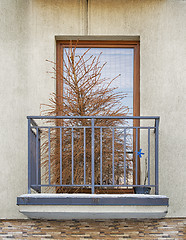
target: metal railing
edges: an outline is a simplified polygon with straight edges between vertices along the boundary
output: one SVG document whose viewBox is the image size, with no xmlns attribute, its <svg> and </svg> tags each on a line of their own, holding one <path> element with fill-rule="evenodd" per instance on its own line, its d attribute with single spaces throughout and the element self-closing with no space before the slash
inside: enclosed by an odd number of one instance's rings
<svg viewBox="0 0 186 240">
<path fill-rule="evenodd" d="M 95 189 L 100 188 L 131 188 L 139 186 L 143 186 L 155 188 L 155 194 L 159 193 L 158 172 L 159 124 L 159 117 L 149 117 L 125 116 L 121 117 L 99 116 L 28 116 L 28 194 L 33 189 L 38 192 L 41 192 L 41 187 L 76 187 L 91 188 L 91 192 L 95 194 Z M 149 180 L 145 183 L 142 182 L 142 176 Z M 45 177 L 45 182 L 42 178 L 42 172 Z M 65 171 L 69 167 L 68 176 Z M 144 157 L 146 164 L 144 167 Z"/>
</svg>

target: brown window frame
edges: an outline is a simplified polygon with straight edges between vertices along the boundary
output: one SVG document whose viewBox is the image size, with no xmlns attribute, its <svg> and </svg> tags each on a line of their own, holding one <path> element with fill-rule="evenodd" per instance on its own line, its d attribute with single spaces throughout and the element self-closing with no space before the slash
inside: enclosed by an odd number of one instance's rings
<svg viewBox="0 0 186 240">
<path fill-rule="evenodd" d="M 133 48 L 134 50 L 134 70 L 133 89 L 133 115 L 136 116 L 140 116 L 140 45 L 139 41 L 96 41 L 98 40 L 92 41 L 88 41 L 80 40 L 82 41 L 78 41 L 77 47 L 98 48 L 117 48 Z M 68 47 L 70 43 L 70 40 L 58 40 L 60 41 L 56 41 L 56 67 L 58 71 L 57 70 L 56 77 L 56 96 L 62 98 L 63 92 L 63 85 L 61 81 L 61 77 L 63 70 L 63 49 L 64 47 Z M 72 45 L 76 45 L 77 41 L 72 41 Z"/>
</svg>

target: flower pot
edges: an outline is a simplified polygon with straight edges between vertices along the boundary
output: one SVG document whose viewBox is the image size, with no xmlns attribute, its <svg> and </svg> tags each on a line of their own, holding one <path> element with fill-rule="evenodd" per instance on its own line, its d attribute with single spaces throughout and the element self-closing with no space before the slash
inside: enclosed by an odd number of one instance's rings
<svg viewBox="0 0 186 240">
<path fill-rule="evenodd" d="M 150 194 L 151 187 L 150 189 L 150 187 L 142 186 L 137 186 L 139 187 L 134 187 L 134 190 L 135 194 Z"/>
</svg>

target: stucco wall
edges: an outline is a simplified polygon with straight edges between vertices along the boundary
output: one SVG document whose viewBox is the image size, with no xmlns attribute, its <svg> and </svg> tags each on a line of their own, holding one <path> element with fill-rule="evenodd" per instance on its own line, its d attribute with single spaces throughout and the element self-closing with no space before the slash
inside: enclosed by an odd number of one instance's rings
<svg viewBox="0 0 186 240">
<path fill-rule="evenodd" d="M 186 163 L 185 158 L 186 134 L 185 121 L 186 117 L 185 106 L 186 99 L 185 95 L 186 89 L 186 42 L 186 1 L 176 0 L 88 0 L 88 5 L 86 0 L 0 0 L 0 57 L 1 66 L 0 70 L 1 100 L 0 106 L 1 110 L 0 124 L 1 128 L 0 141 L 0 193 L 0 218 L 23 218 L 16 205 L 16 197 L 27 192 L 27 128 L 26 115 L 38 115 L 40 111 L 40 103 L 46 102 L 50 92 L 55 91 L 55 82 L 47 72 L 51 66 L 45 59 L 55 60 L 55 36 L 74 35 L 83 35 L 116 36 L 140 36 L 140 69 L 141 115 L 157 115 L 161 116 L 160 127 L 160 194 L 170 197 L 169 216 L 186 216 L 185 187 L 186 178 L 185 173 Z"/>
</svg>

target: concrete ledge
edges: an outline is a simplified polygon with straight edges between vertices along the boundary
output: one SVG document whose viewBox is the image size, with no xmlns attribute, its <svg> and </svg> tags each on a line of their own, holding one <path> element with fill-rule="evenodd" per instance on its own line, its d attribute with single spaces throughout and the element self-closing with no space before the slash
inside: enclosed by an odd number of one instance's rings
<svg viewBox="0 0 186 240">
<path fill-rule="evenodd" d="M 156 195 L 128 194 L 111 194 L 113 195 L 105 194 L 25 194 L 17 198 L 17 203 L 19 207 L 20 212 L 30 218 L 37 219 L 106 219 L 143 218 L 164 218 L 168 210 L 168 198 L 165 196 Z"/>
<path fill-rule="evenodd" d="M 30 218 L 37 219 L 94 219 L 113 219 L 136 218 L 162 218 L 166 216 L 167 210 L 167 206 L 86 206 L 88 205 L 82 206 L 77 206 L 57 205 L 53 206 L 49 205 L 40 205 L 36 206 L 26 205 L 21 205 L 20 208 L 20 212 Z"/>
</svg>

